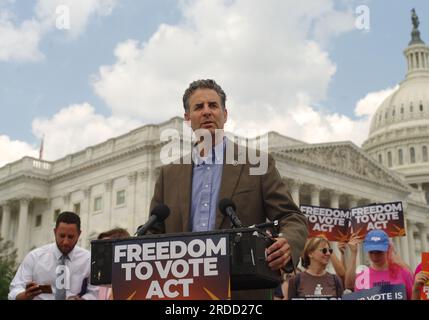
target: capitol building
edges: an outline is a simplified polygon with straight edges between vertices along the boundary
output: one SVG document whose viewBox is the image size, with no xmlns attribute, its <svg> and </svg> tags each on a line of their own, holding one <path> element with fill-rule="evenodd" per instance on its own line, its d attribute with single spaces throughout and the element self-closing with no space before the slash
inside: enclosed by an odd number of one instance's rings
<svg viewBox="0 0 429 320">
<path fill-rule="evenodd" d="M 416 26 L 409 44 L 404 52 L 408 67 L 406 75 L 399 88 L 380 105 L 373 117 L 368 138 L 360 148 L 351 142 L 335 142 L 310 144 L 272 132 L 268 133 L 270 152 L 275 159 L 278 170 L 286 183 L 296 203 L 336 208 L 347 208 L 375 203 L 402 201 L 405 213 L 406 236 L 393 239 L 396 250 L 413 269 L 420 261 L 421 251 L 428 251 L 429 210 L 429 48 L 421 39 Z M 32 249 L 54 241 L 53 226 L 57 216 L 62 211 L 74 211 L 80 215 L 82 223 L 82 233 L 78 244 L 88 249 L 91 241 L 100 233 L 114 227 L 125 228 L 132 233 L 147 220 L 154 187 L 162 162 L 160 156 L 164 142 L 159 139 L 164 129 L 175 129 L 182 133 L 183 118 L 176 117 L 163 123 L 143 126 L 125 134 L 52 162 L 27 157 L 0 168 L 0 237 L 13 242 L 18 251 L 18 262 Z M 357 264 L 367 263 L 366 256 L 360 251 Z"/>
</svg>

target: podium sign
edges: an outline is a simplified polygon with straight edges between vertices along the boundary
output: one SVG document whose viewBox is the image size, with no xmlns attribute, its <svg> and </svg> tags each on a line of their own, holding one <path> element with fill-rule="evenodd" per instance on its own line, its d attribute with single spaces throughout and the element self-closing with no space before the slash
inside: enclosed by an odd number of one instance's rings
<svg viewBox="0 0 429 320">
<path fill-rule="evenodd" d="M 112 255 L 112 287 L 115 300 L 169 300 L 173 299 L 188 300 L 195 300 L 230 299 L 230 261 L 229 234 L 211 234 L 202 235 L 197 238 L 193 235 L 164 238 L 134 238 L 114 243 Z"/>
</svg>

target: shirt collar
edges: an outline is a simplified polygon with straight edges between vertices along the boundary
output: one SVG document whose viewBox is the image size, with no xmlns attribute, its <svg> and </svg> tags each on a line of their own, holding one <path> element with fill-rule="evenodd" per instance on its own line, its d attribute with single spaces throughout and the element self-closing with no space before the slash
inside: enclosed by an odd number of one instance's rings
<svg viewBox="0 0 429 320">
<path fill-rule="evenodd" d="M 59 249 L 56 243 L 53 244 L 54 248 L 54 256 L 58 262 L 63 255 L 63 254 Z M 72 261 L 73 259 L 74 253 L 76 246 L 75 246 L 71 252 L 67 255 L 67 260 L 68 260 Z"/>
<path fill-rule="evenodd" d="M 211 148 L 207 157 L 202 157 L 200 156 L 199 147 L 197 143 L 194 146 L 192 152 L 192 159 L 193 161 L 197 166 L 205 164 L 207 162 L 210 164 L 222 164 L 223 162 L 225 145 L 226 143 L 226 137 L 223 137 L 222 143 L 217 144 L 214 148 Z M 214 155 L 215 159 L 213 159 L 213 153 L 214 151 Z"/>
</svg>

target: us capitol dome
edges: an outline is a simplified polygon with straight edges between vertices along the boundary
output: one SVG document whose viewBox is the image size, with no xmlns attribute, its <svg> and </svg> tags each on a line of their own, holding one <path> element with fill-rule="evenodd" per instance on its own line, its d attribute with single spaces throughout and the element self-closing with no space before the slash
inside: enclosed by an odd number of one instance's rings
<svg viewBox="0 0 429 320">
<path fill-rule="evenodd" d="M 397 90 L 384 100 L 375 113 L 371 121 L 369 136 L 361 147 L 380 163 L 402 175 L 406 183 L 419 190 L 425 192 L 426 199 L 429 203 L 429 90 L 429 48 L 421 38 L 419 28 L 419 20 L 413 8 L 412 13 L 413 30 L 412 39 L 404 52 L 406 58 L 408 69 L 405 79 L 400 84 Z"/>
</svg>

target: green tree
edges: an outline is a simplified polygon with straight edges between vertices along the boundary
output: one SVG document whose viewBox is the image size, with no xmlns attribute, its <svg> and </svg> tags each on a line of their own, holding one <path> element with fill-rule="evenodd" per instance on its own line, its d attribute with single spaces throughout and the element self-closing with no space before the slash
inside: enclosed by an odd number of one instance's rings
<svg viewBox="0 0 429 320">
<path fill-rule="evenodd" d="M 13 249 L 13 243 L 10 241 L 4 241 L 0 237 L 0 300 L 6 300 L 9 291 L 9 287 L 10 283 L 13 278 L 16 271 L 16 250 Z"/>
</svg>

